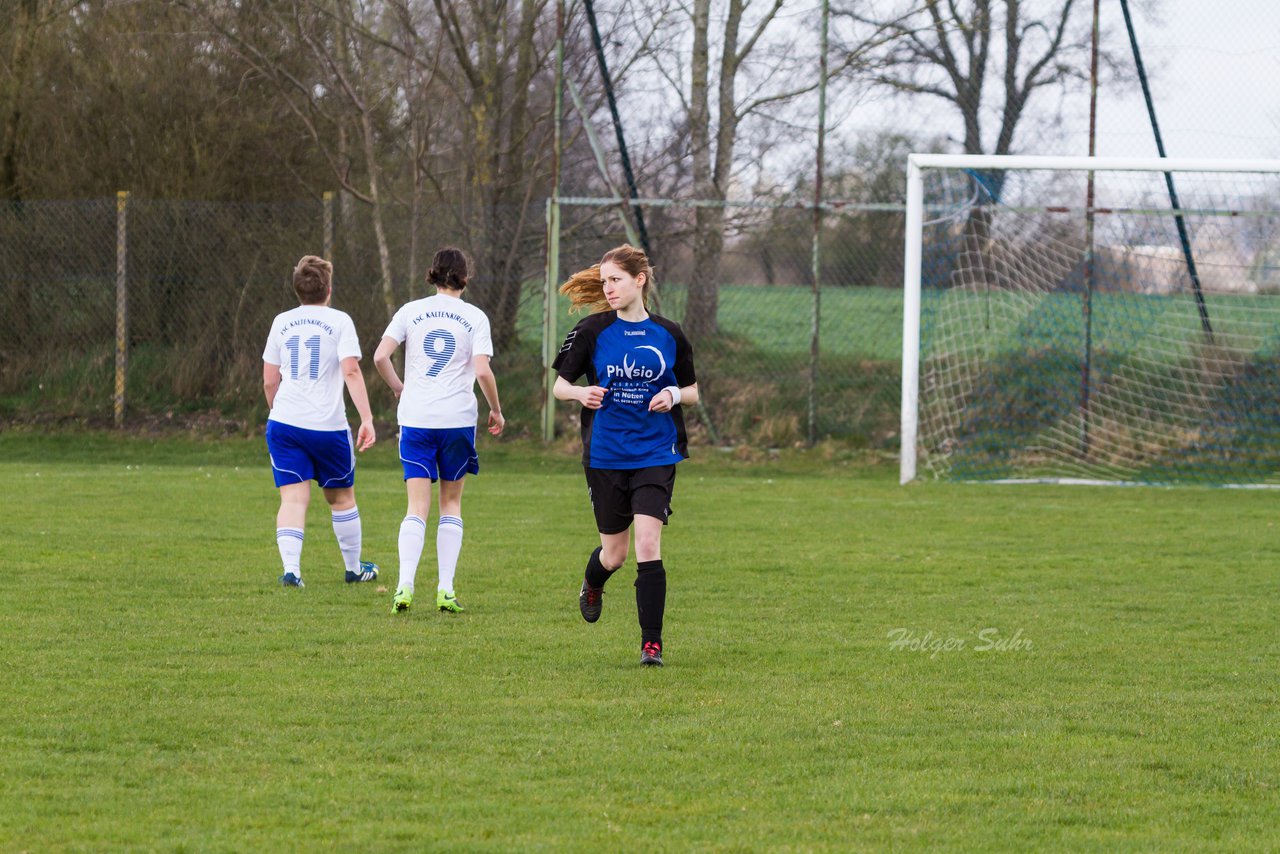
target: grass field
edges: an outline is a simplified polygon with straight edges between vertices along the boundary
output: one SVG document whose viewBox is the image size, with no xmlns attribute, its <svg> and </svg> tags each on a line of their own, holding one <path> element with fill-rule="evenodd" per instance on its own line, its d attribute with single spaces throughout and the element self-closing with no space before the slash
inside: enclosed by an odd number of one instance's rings
<svg viewBox="0 0 1280 854">
<path fill-rule="evenodd" d="M 811 287 L 803 285 L 724 285 L 719 288 L 718 323 L 721 330 L 751 342 L 760 351 L 789 359 L 807 358 L 811 345 L 813 310 Z M 821 345 L 824 356 L 895 361 L 901 360 L 902 320 L 902 290 L 894 288 L 826 286 L 821 293 Z M 542 283 L 533 283 L 521 304 L 517 325 L 523 341 L 540 341 L 542 333 Z M 684 318 L 687 295 L 685 286 L 663 283 L 660 314 L 680 321 Z M 570 329 L 582 316 L 568 314 L 569 301 L 559 296 L 558 338 Z"/>
<path fill-rule="evenodd" d="M 817 451 L 749 465 L 704 452 L 681 468 L 674 518 L 664 542 L 670 577 L 665 669 L 642 671 L 629 578 L 612 581 L 599 625 L 582 623 L 574 600 L 593 534 L 576 460 L 521 444 L 482 447 L 484 473 L 468 485 L 459 595 L 469 611 L 452 617 L 421 609 L 396 618 L 373 585 L 345 586 L 323 502 L 314 500 L 303 559 L 306 590 L 281 590 L 273 533 L 276 496 L 259 442 L 123 439 L 94 435 L 37 435 L 0 433 L 0 476 L 6 489 L 0 536 L 10 567 L 0 578 L 4 700 L 0 705 L 0 850 L 752 850 L 951 849 L 1240 850 L 1273 848 L 1280 815 L 1280 744 L 1277 496 L 1267 492 L 929 484 L 898 487 L 892 470 Z M 367 552 L 395 586 L 395 536 L 404 507 L 393 444 L 384 440 L 363 459 L 358 486 Z"/>
</svg>

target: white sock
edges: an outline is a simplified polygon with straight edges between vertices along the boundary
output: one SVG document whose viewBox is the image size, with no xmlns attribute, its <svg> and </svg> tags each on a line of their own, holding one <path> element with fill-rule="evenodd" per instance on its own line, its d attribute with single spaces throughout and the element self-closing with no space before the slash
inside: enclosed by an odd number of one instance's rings
<svg viewBox="0 0 1280 854">
<path fill-rule="evenodd" d="M 453 592 L 454 576 L 464 534 L 463 522 L 460 517 L 442 515 L 439 519 L 437 534 L 438 581 L 438 590 L 449 592 Z"/>
<path fill-rule="evenodd" d="M 417 516 L 409 515 L 401 523 L 398 542 L 400 569 L 398 588 L 412 593 L 416 573 L 425 541 L 425 522 Z"/>
<path fill-rule="evenodd" d="M 304 531 L 300 529 L 290 528 L 277 528 L 276 539 L 284 570 L 284 574 L 292 574 L 301 579 L 300 564 L 300 557 L 303 545 Z"/>
<path fill-rule="evenodd" d="M 353 572 L 359 572 L 359 568 L 362 544 L 362 534 L 361 523 L 358 507 L 354 506 L 346 510 L 332 512 L 332 527 L 342 555 L 346 570 Z"/>
</svg>

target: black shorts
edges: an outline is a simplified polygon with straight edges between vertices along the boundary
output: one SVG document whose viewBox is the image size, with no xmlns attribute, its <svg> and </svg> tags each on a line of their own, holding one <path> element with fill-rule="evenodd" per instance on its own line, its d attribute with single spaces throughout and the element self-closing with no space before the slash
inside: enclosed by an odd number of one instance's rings
<svg viewBox="0 0 1280 854">
<path fill-rule="evenodd" d="M 662 520 L 665 526 L 672 511 L 670 506 L 677 467 L 672 464 L 631 470 L 619 470 L 584 467 L 591 502 L 599 533 L 615 534 L 628 530 L 636 514 L 651 516 Z"/>
</svg>

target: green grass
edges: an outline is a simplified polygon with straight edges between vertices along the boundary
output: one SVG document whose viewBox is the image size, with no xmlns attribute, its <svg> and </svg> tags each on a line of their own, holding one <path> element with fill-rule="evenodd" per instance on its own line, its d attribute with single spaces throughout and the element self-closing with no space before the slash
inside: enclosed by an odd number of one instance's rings
<svg viewBox="0 0 1280 854">
<path fill-rule="evenodd" d="M 1268 849 L 1280 812 L 1275 496 L 1259 492 L 932 484 L 898 487 L 892 471 L 821 450 L 748 465 L 705 452 L 680 468 L 673 522 L 663 539 L 670 576 L 665 669 L 641 670 L 628 566 L 608 588 L 601 623 L 583 624 L 574 603 L 582 565 L 595 539 L 576 459 L 519 444 L 487 445 L 463 505 L 468 530 L 457 585 L 467 613 L 448 617 L 423 607 L 397 619 L 373 585 L 344 586 L 323 501 L 313 501 L 303 559 L 306 590 L 281 590 L 273 533 L 276 498 L 260 441 L 208 442 L 0 433 L 0 474 L 8 494 L 0 535 L 10 566 L 0 578 L 0 639 L 6 669 L 0 715 L 0 850 L 602 850 L 1097 849 L 1101 850 Z M 395 540 L 404 502 L 391 441 L 363 457 L 358 484 L 367 553 L 395 587 Z M 1021 648 L 981 650 L 983 629 Z M 924 642 L 921 650 L 892 647 L 895 628 Z"/>
<path fill-rule="evenodd" d="M 724 285 L 719 288 L 718 319 L 720 330 L 749 342 L 761 352 L 790 359 L 807 358 L 810 349 L 813 311 L 811 288 L 797 285 Z M 820 299 L 821 324 L 820 338 L 823 355 L 874 360 L 901 361 L 902 291 L 896 288 L 823 286 Z M 522 300 L 517 325 L 522 341 L 539 342 L 542 332 L 541 281 L 530 285 L 538 290 Z M 686 298 L 685 286 L 662 284 L 660 314 L 681 322 L 684 318 Z M 582 316 L 568 316 L 568 300 L 558 296 L 557 336 L 561 338 Z"/>
</svg>

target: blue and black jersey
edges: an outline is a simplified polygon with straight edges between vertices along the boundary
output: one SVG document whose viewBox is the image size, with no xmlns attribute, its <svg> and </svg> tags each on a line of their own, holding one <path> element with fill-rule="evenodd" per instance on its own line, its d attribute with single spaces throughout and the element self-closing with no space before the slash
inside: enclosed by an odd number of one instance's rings
<svg viewBox="0 0 1280 854">
<path fill-rule="evenodd" d="M 639 322 L 621 320 L 613 310 L 589 315 L 569 332 L 552 366 L 569 383 L 585 375 L 589 384 L 608 389 L 600 410 L 581 409 L 581 426 L 584 464 L 595 469 L 637 469 L 676 463 L 688 456 L 686 434 L 681 405 L 666 413 L 648 411 L 651 397 L 670 385 L 685 387 L 696 383 L 692 347 L 677 323 L 654 314 Z"/>
</svg>

